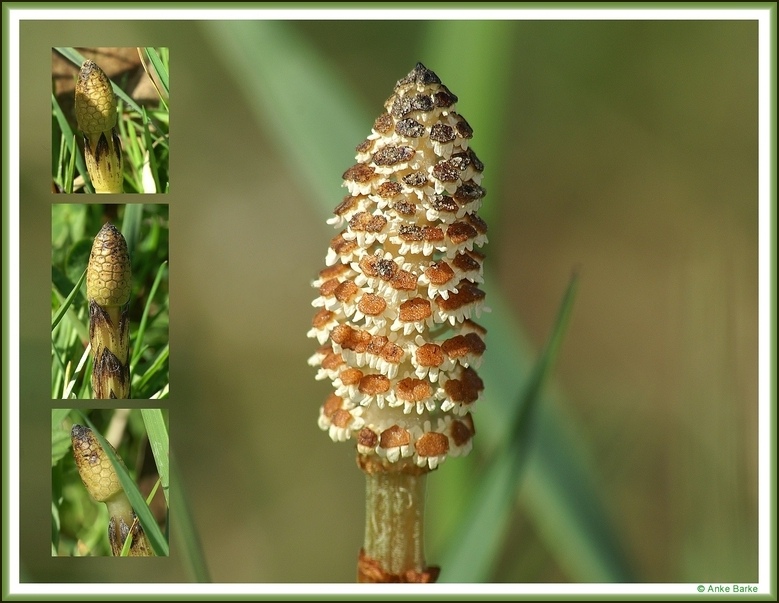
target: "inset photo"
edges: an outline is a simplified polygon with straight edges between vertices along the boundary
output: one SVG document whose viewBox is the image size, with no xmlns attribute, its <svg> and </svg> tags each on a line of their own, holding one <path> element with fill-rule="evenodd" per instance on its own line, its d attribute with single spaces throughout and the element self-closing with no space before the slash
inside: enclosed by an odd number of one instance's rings
<svg viewBox="0 0 779 603">
<path fill-rule="evenodd" d="M 164 204 L 52 204 L 52 280 L 51 303 L 52 355 L 52 399 L 163 399 L 169 396 L 169 312 L 168 283 L 169 207 Z"/>
<path fill-rule="evenodd" d="M 52 409 L 52 556 L 68 556 L 72 557 L 115 556 L 147 557 L 168 555 L 169 465 L 169 426 L 167 409 L 109 409 L 97 410 L 75 409 Z"/>
<path fill-rule="evenodd" d="M 111 47 L 89 48 L 57 47 L 52 50 L 52 191 L 58 193 L 167 193 L 169 189 L 169 53 L 167 48 L 143 47 Z"/>
</svg>

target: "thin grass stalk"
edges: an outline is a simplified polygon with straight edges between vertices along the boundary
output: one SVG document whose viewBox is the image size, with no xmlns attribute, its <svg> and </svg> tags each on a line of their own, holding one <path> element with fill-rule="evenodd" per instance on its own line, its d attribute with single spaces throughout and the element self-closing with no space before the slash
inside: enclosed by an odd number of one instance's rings
<svg viewBox="0 0 779 603">
<path fill-rule="evenodd" d="M 91 252 L 87 272 L 87 293 L 90 321 L 89 334 L 93 357 L 92 387 L 94 399 L 121 399 L 130 397 L 130 377 L 129 354 L 130 350 L 129 331 L 129 307 L 131 276 L 131 266 L 126 242 L 122 234 L 112 224 L 106 223 L 96 237 Z"/>
</svg>

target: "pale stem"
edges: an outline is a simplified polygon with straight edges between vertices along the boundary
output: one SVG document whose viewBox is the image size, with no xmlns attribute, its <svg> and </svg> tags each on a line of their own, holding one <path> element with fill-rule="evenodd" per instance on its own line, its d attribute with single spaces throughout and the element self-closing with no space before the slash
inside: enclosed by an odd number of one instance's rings
<svg viewBox="0 0 779 603">
<path fill-rule="evenodd" d="M 426 473 L 408 473 L 401 471 L 378 471 L 371 473 L 366 472 L 366 522 L 364 548 L 365 553 L 380 564 L 384 571 L 400 575 L 409 571 L 422 572 L 426 569 L 424 554 L 424 535 L 423 531 Z"/>
</svg>

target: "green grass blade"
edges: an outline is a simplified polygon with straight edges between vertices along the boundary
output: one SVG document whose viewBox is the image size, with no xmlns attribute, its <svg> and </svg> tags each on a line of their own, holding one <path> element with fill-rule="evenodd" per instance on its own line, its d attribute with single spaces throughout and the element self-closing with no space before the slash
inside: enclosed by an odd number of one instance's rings
<svg viewBox="0 0 779 603">
<path fill-rule="evenodd" d="M 75 134 L 54 95 L 52 93 L 52 109 L 67 146 L 68 151 L 75 160 L 75 164 L 78 171 L 84 180 L 87 192 L 95 193 L 88 176 L 85 162 L 76 142 Z M 70 189 L 72 193 L 72 177 L 69 183 L 65 181 L 66 186 L 66 190 Z"/>
<path fill-rule="evenodd" d="M 53 173 L 54 182 L 58 184 L 62 190 L 66 190 L 66 178 L 63 174 L 63 167 L 67 161 L 66 144 L 65 137 L 59 132 L 59 140 L 53 140 L 53 144 L 59 144 L 57 152 L 53 152 L 53 166 L 55 166 L 54 175 Z M 54 130 L 58 132 L 58 127 L 55 119 L 52 125 Z M 53 138 L 56 138 L 56 134 Z"/>
<path fill-rule="evenodd" d="M 495 565 L 517 497 L 520 481 L 527 458 L 527 452 L 531 429 L 532 413 L 540 403 L 541 389 L 558 354 L 561 342 L 569 321 L 578 281 L 575 276 L 570 282 L 562 303 L 550 338 L 532 373 L 519 404 L 521 410 L 512 429 L 512 437 L 496 454 L 488 470 L 473 490 L 469 511 L 459 523 L 461 529 L 454 532 L 454 542 L 445 548 L 446 555 L 442 561 L 441 582 L 485 582 L 491 579 L 491 570 Z"/>
<path fill-rule="evenodd" d="M 125 541 L 124 541 L 122 549 L 120 553 L 120 557 L 128 557 L 132 545 L 133 537 L 133 530 L 131 529 L 128 534 Z"/>
<path fill-rule="evenodd" d="M 153 299 L 158 289 L 167 267 L 167 262 L 164 262 L 159 268 L 152 286 L 150 290 L 138 329 L 136 339 L 135 352 L 131 361 L 131 371 L 133 371 L 143 352 L 143 348 L 142 344 Z"/>
<path fill-rule="evenodd" d="M 141 412 L 149 441 L 155 460 L 163 491 L 166 501 L 169 505 L 169 437 L 167 428 L 161 409 L 141 409 Z"/>
<path fill-rule="evenodd" d="M 150 127 L 150 122 L 147 114 L 144 108 L 142 115 L 143 132 L 146 154 L 144 159 L 148 158 L 154 183 L 155 191 L 159 192 L 161 188 L 158 167 L 154 152 L 154 147 Z M 144 193 L 149 192 L 144 189 Z"/>
<path fill-rule="evenodd" d="M 150 396 L 150 399 L 163 399 L 167 397 L 169 393 L 169 384 L 166 384 L 162 389 L 156 392 Z"/>
<path fill-rule="evenodd" d="M 58 409 L 52 409 L 52 427 L 62 429 L 62 423 L 69 414 L 71 409 Z"/>
<path fill-rule="evenodd" d="M 134 384 L 134 391 L 142 391 L 148 383 L 162 368 L 166 366 L 166 362 L 169 356 L 169 345 L 167 343 L 144 374 L 139 379 L 137 384 Z"/>
<path fill-rule="evenodd" d="M 164 95 L 160 95 L 160 98 L 167 108 L 166 98 L 169 98 L 170 93 L 169 86 L 169 75 L 168 70 L 165 64 L 155 48 L 145 46 L 144 51 L 155 71 L 163 88 Z"/>
<path fill-rule="evenodd" d="M 118 123 L 126 167 L 124 174 L 126 181 L 134 193 L 142 192 L 141 183 L 141 168 L 143 157 L 143 149 L 134 124 L 130 120 L 121 119 Z"/>
<path fill-rule="evenodd" d="M 577 452 L 581 450 L 576 434 L 570 433 L 556 408 L 542 405 L 534 421 L 533 449 L 530 453 L 523 482 L 522 495 L 523 506 L 534 519 L 535 527 L 560 564 L 574 580 L 607 583 L 635 582 L 634 573 L 628 562 L 629 557 L 622 545 L 601 498 L 597 495 L 585 465 Z M 556 448 L 551 438 L 560 438 L 561 445 Z M 568 444 L 573 445 L 568 450 L 563 447 Z M 542 449 L 540 442 L 546 442 Z"/>
<path fill-rule="evenodd" d="M 56 328 L 72 304 L 79 291 L 81 286 L 85 279 L 86 275 L 86 269 L 85 269 L 78 281 L 67 297 L 63 302 L 53 318 L 52 319 L 52 332 Z"/>
<path fill-rule="evenodd" d="M 64 189 L 67 194 L 72 194 L 73 191 L 77 159 L 81 156 L 80 152 L 74 152 L 70 154 L 70 159 L 67 165 L 67 169 L 65 175 L 65 184 Z M 72 146 L 75 149 L 77 145 L 74 138 Z"/>
<path fill-rule="evenodd" d="M 153 499 L 162 483 L 160 478 L 158 478 L 155 483 L 146 499 L 147 505 L 151 505 Z"/>
<path fill-rule="evenodd" d="M 81 414 L 86 424 L 92 431 L 116 470 L 121 484 L 145 532 L 154 551 L 157 556 L 169 556 L 169 551 L 168 543 L 158 525 L 137 486 L 128 471 L 118 459 L 111 447 L 87 417 Z"/>
<path fill-rule="evenodd" d="M 90 357 L 91 346 L 87 346 L 84 350 L 76 366 L 73 370 L 72 374 L 68 374 L 66 368 L 64 359 L 59 350 L 55 348 L 58 362 L 61 366 L 61 376 L 56 381 L 56 386 L 53 392 L 53 398 L 69 399 L 72 393 L 72 389 L 87 361 Z M 82 384 L 82 389 L 79 395 L 75 395 L 74 398 L 81 399 L 90 399 L 90 393 L 87 389 L 89 386 L 89 376 L 85 376 L 85 380 Z M 59 388 L 61 384 L 64 388 L 60 395 Z"/>
<path fill-rule="evenodd" d="M 142 226 L 143 216 L 143 204 L 137 203 L 126 205 L 122 223 L 121 231 L 126 240 L 131 262 L 134 257 L 134 251 L 140 239 L 140 234 Z"/>
<path fill-rule="evenodd" d="M 71 445 L 70 433 L 62 427 L 62 420 L 59 416 L 63 409 L 56 409 L 52 415 L 52 467 L 54 467 L 60 459 L 64 457 L 70 451 Z M 69 409 L 64 409 L 66 415 Z"/>
<path fill-rule="evenodd" d="M 574 274 L 570 281 L 560 306 L 553 329 L 552 333 L 538 362 L 532 374 L 522 401 L 520 405 L 520 413 L 515 424 L 513 442 L 520 440 L 527 435 L 528 416 L 536 408 L 542 387 L 548 377 L 552 365 L 558 356 L 564 335 L 569 323 L 575 297 L 578 286 L 578 275 Z"/>
<path fill-rule="evenodd" d="M 58 556 L 59 537 L 61 525 L 59 510 L 54 500 L 52 500 L 51 505 L 52 529 L 52 556 Z"/>
<path fill-rule="evenodd" d="M 173 516 L 172 527 L 176 541 L 181 543 L 180 553 L 185 560 L 185 565 L 189 570 L 194 580 L 201 583 L 211 582 L 203 550 L 186 494 L 183 489 L 182 478 L 174 454 L 171 454 L 170 459 L 171 484 L 172 494 L 171 515 Z"/>
</svg>

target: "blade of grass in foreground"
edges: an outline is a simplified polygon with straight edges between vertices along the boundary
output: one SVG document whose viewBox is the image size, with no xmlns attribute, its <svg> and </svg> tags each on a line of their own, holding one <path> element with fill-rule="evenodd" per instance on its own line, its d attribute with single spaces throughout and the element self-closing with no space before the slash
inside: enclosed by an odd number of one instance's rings
<svg viewBox="0 0 779 603">
<path fill-rule="evenodd" d="M 164 418 L 160 409 L 141 409 L 141 412 L 152 452 L 154 456 L 164 495 L 167 503 L 169 504 L 169 437 Z"/>
<path fill-rule="evenodd" d="M 150 128 L 150 123 L 145 108 L 142 114 L 143 133 L 143 137 L 154 186 L 154 191 L 146 190 L 146 187 L 142 188 L 144 193 L 155 192 L 159 192 L 160 188 L 160 182 L 157 163 L 154 154 L 153 143 Z"/>
<path fill-rule="evenodd" d="M 169 356 L 169 344 L 166 344 L 160 351 L 157 357 L 152 362 L 145 373 L 133 383 L 133 387 L 140 395 L 152 378 L 158 373 L 166 368 L 166 361 Z"/>
<path fill-rule="evenodd" d="M 175 459 L 175 454 L 170 454 L 170 465 L 172 500 L 170 511 L 174 519 L 172 523 L 172 529 L 175 533 L 176 541 L 182 543 L 180 551 L 186 561 L 184 565 L 188 568 L 196 581 L 201 583 L 210 582 L 210 578 L 203 551 L 195 524 L 194 518 L 188 503 L 187 497 L 182 485 L 182 478 Z"/>
<path fill-rule="evenodd" d="M 126 204 L 122 224 L 121 231 L 126 241 L 131 260 L 134 259 L 134 252 L 140 239 L 140 235 L 143 219 L 143 204 L 138 203 Z"/>
<path fill-rule="evenodd" d="M 511 438 L 496 451 L 479 488 L 473 489 L 468 512 L 462 521 L 457 522 L 462 528 L 454 533 L 451 544 L 444 548 L 445 556 L 441 561 L 442 572 L 441 581 L 474 582 L 489 578 L 504 539 L 528 456 L 528 449 L 533 429 L 532 422 L 536 409 L 541 402 L 541 391 L 559 351 L 562 340 L 570 318 L 577 285 L 577 278 L 575 274 L 570 282 L 562 303 L 550 338 L 527 383 L 518 405 L 521 410 L 511 430 Z"/>
<path fill-rule="evenodd" d="M 324 152 L 315 145 L 299 145 L 301 138 L 319 141 L 329 149 L 349 148 L 364 138 L 370 118 L 332 66 L 324 61 L 322 54 L 293 33 L 289 24 L 277 22 L 218 22 L 203 23 L 213 43 L 214 48 L 245 93 L 247 102 L 257 118 L 279 143 L 293 172 L 304 176 L 311 185 L 311 197 L 317 200 L 317 211 L 329 216 L 337 188 L 330 193 L 321 184 L 340 174 L 354 157 L 343 159 L 335 153 Z M 615 544 L 596 488 L 593 470 L 579 458 L 579 443 L 575 431 L 549 403 L 547 394 L 542 394 L 536 423 L 539 430 L 525 473 L 529 494 L 528 512 L 538 526 L 554 526 L 563 518 L 566 534 L 543 530 L 550 548 L 576 581 L 629 581 L 622 562 L 622 553 Z M 490 290 L 490 305 L 494 311 L 483 321 L 490 334 L 490 358 L 481 368 L 489 398 L 479 409 L 479 443 L 493 450 L 510 437 L 509 428 L 519 410 L 515 405 L 524 384 L 518 375 L 526 374 L 533 363 L 527 338 L 515 323 L 509 311 L 499 312 L 495 308 L 510 308 L 497 290 Z M 289 105 L 288 99 L 316 99 L 320 112 L 301 111 Z M 568 542 L 577 542 L 576 554 L 570 554 Z M 576 472 L 576 480 L 569 479 L 571 471 Z M 427 66 L 442 73 L 436 64 Z M 472 489 L 480 489 L 484 484 L 474 484 Z M 283 72 L 287 77 L 272 77 Z M 464 556 L 475 551 L 460 551 Z M 515 490 L 509 501 L 515 502 Z"/>
<path fill-rule="evenodd" d="M 52 93 L 52 106 L 59 128 L 63 135 L 68 151 L 75 160 L 76 167 L 79 173 L 84 180 L 86 190 L 90 193 L 95 193 L 87 174 L 86 164 L 83 157 L 75 141 L 75 135 L 67 119 L 61 109 L 54 95 Z M 72 193 L 72 179 L 69 184 Z"/>
<path fill-rule="evenodd" d="M 158 91 L 160 98 L 167 108 L 167 104 L 166 99 L 170 96 L 169 87 L 169 76 L 168 71 L 162 59 L 157 52 L 155 48 L 145 46 L 144 51 L 159 79 L 160 84 L 163 87 L 164 95 Z M 156 83 L 153 78 L 150 77 L 156 89 Z"/>
<path fill-rule="evenodd" d="M 75 297 L 78 293 L 81 286 L 86 276 L 86 268 L 80 278 L 65 300 L 62 303 L 52 320 L 52 331 L 55 329 L 65 314 L 72 304 Z"/>
<path fill-rule="evenodd" d="M 144 349 L 142 345 L 143 340 L 153 299 L 167 267 L 167 262 L 163 262 L 160 266 L 148 296 L 141 319 L 136 336 L 136 343 L 135 348 L 131 362 L 131 371 L 134 371 Z"/>
<path fill-rule="evenodd" d="M 63 428 L 62 424 L 64 420 L 70 412 L 70 409 L 52 409 L 52 467 L 54 467 L 60 459 L 70 452 L 71 443 L 69 431 Z"/>
</svg>

